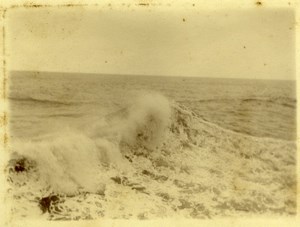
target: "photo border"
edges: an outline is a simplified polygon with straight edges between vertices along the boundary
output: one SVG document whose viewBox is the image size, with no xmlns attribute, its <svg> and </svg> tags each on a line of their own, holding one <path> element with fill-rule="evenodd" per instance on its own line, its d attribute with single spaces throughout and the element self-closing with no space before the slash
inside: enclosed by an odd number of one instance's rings
<svg viewBox="0 0 300 227">
<path fill-rule="evenodd" d="M 9 137 L 9 102 L 7 99 L 7 95 L 9 84 L 7 60 L 6 43 L 6 34 L 7 26 L 5 22 L 7 12 L 19 8 L 34 8 L 37 10 L 47 7 L 82 7 L 87 10 L 96 7 L 102 10 L 128 10 L 128 6 L 133 10 L 168 10 L 197 10 L 201 11 L 206 10 L 213 12 L 219 10 L 240 10 L 249 9 L 256 10 L 285 8 L 295 10 L 295 24 L 294 26 L 296 39 L 295 50 L 296 84 L 297 100 L 300 100 L 299 87 L 299 75 L 300 63 L 299 58 L 300 54 L 299 47 L 300 43 L 299 32 L 299 10 L 300 0 L 294 0 L 289 1 L 281 0 L 258 0 L 260 1 L 248 0 L 239 1 L 233 0 L 209 0 L 211 1 L 197 0 L 176 1 L 168 0 L 122 0 L 118 1 L 106 0 L 99 1 L 95 0 L 83 1 L 75 0 L 71 1 L 61 0 L 37 0 L 33 1 L 15 0 L 4 0 L 0 8 L 0 23 L 1 27 L 0 42 L 1 46 L 0 51 L 1 66 L 0 75 L 0 162 L 1 169 L 0 180 L 1 185 L 0 190 L 1 199 L 0 204 L 0 226 L 75 226 L 155 226 L 237 226 L 290 226 L 300 226 L 300 220 L 299 216 L 300 210 L 300 195 L 299 197 L 300 179 L 299 174 L 297 174 L 297 213 L 296 217 L 286 218 L 278 217 L 278 219 L 270 218 L 218 218 L 210 220 L 194 219 L 181 219 L 175 218 L 171 219 L 151 220 L 104 220 L 82 221 L 68 221 L 12 220 L 9 216 L 9 201 L 5 198 L 7 186 L 4 169 L 8 159 Z M 297 102 L 297 173 L 300 173 L 299 162 L 299 147 L 300 143 L 299 130 L 299 102 Z"/>
</svg>

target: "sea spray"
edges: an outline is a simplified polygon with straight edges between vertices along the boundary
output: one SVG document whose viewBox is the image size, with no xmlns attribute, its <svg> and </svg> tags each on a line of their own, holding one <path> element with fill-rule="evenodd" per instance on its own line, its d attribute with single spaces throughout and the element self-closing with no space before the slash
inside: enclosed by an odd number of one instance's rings
<svg viewBox="0 0 300 227">
<path fill-rule="evenodd" d="M 122 140 L 131 145 L 136 145 L 143 146 L 149 149 L 153 149 L 159 147 L 162 143 L 165 137 L 166 132 L 170 124 L 171 116 L 171 109 L 169 101 L 163 96 L 159 94 L 155 93 L 144 93 L 139 96 L 135 102 L 135 104 L 130 107 L 128 117 L 122 124 Z"/>
<path fill-rule="evenodd" d="M 188 218 L 209 218 L 216 216 L 259 214 L 295 214 L 296 210 L 294 185 L 296 185 L 295 168 L 295 156 L 296 147 L 294 143 L 275 139 L 257 138 L 223 129 L 217 125 L 203 120 L 195 113 L 184 106 L 174 102 L 170 103 L 162 95 L 148 93 L 138 96 L 128 107 L 90 124 L 87 130 L 80 130 L 71 128 L 25 142 L 21 141 L 13 146 L 16 155 L 12 156 L 13 171 L 9 171 L 9 177 L 13 190 L 13 196 L 16 196 L 14 208 L 19 215 L 30 215 L 28 210 L 46 201 L 50 201 L 49 207 L 44 207 L 49 213 L 49 219 L 53 220 L 62 218 L 68 220 L 98 218 L 160 218 L 176 216 Z M 62 199 L 51 201 L 57 196 Z M 38 183 L 33 181 L 39 177 Z"/>
<path fill-rule="evenodd" d="M 20 141 L 15 146 L 17 157 L 14 157 L 15 160 L 22 159 L 33 161 L 35 163 L 41 179 L 52 188 L 55 193 L 75 194 L 81 191 L 96 193 L 105 190 L 105 184 L 110 176 L 106 173 L 107 167 L 112 166 L 123 172 L 130 171 L 130 166 L 127 159 L 123 158 L 120 148 L 120 143 L 125 143 L 135 149 L 142 147 L 149 149 L 153 149 L 159 147 L 163 141 L 170 122 L 171 110 L 168 100 L 160 94 L 153 93 L 149 94 L 143 93 L 126 109 L 127 115 L 117 115 L 112 120 L 105 119 L 101 119 L 89 128 L 88 132 L 83 132 L 69 127 L 57 133 L 47 135 L 26 142 Z"/>
<path fill-rule="evenodd" d="M 44 74 L 31 76 L 23 72 L 14 78 L 9 94 L 11 110 L 11 130 L 9 144 L 17 156 L 11 156 L 7 178 L 9 190 L 5 197 L 13 203 L 10 210 L 14 220 L 26 218 L 34 219 L 38 217 L 53 220 L 75 220 L 115 218 L 119 219 L 198 218 L 235 217 L 277 215 L 284 217 L 295 215 L 297 210 L 296 169 L 296 145 L 294 141 L 285 141 L 294 133 L 295 97 L 292 93 L 295 89 L 294 82 L 287 86 L 284 81 L 274 82 L 219 80 L 210 80 L 195 78 L 116 76 L 72 76 Z M 145 120 L 137 130 L 128 130 L 129 120 L 137 108 L 136 99 L 142 99 L 140 94 L 130 94 L 141 89 L 156 90 L 166 95 L 171 102 L 171 114 L 170 127 L 162 134 L 163 140 L 159 149 L 150 149 L 146 147 L 142 134 L 137 132 L 152 128 Z M 73 146 L 87 156 L 81 162 L 80 168 L 89 168 L 93 169 L 89 159 L 100 158 L 99 165 L 95 172 L 99 174 L 88 176 L 89 180 L 98 183 L 86 188 L 83 181 L 76 179 L 64 170 L 61 179 L 55 178 L 56 168 L 49 177 L 38 168 L 43 168 L 50 175 L 50 160 L 40 161 L 40 156 L 45 152 L 52 152 L 49 147 L 68 149 L 67 153 L 75 155 L 71 158 L 62 156 L 66 163 L 71 163 L 76 156 Z M 71 192 L 66 193 L 56 186 L 70 182 Z M 41 149 L 39 156 L 32 155 L 25 158 L 26 153 Z M 126 140 L 124 134 L 132 131 L 133 140 Z M 88 155 L 90 147 L 96 147 L 97 154 Z M 63 161 L 58 161 L 55 157 L 53 166 L 65 165 Z M 82 177 L 94 172 L 83 169 Z M 272 100 L 278 95 L 289 99 Z M 64 142 L 64 146 L 57 143 L 59 136 Z M 74 167 L 60 167 L 72 172 Z M 130 168 L 122 170 L 121 163 Z M 256 138 L 266 136 L 279 139 Z M 163 105 L 156 104 L 155 108 L 161 109 Z M 40 88 L 47 91 L 46 98 Z M 100 191 L 94 188 L 104 186 Z M 146 94 L 150 97 L 155 97 L 150 93 Z M 250 127 L 256 130 L 246 131 Z M 21 142 L 16 144 L 17 137 Z M 65 130 L 65 125 L 71 129 Z"/>
<path fill-rule="evenodd" d="M 33 160 L 36 165 L 32 167 L 37 169 L 41 178 L 47 185 L 51 186 L 52 190 L 56 193 L 75 194 L 82 190 L 86 191 L 95 192 L 104 189 L 100 182 L 104 182 L 105 177 L 101 172 L 105 170 L 101 165 L 102 161 L 105 161 L 105 157 L 102 152 L 100 152 L 94 141 L 77 131 L 71 131 L 67 130 L 60 133 L 60 137 L 53 137 L 52 139 L 39 141 L 16 144 L 17 151 L 19 158 L 24 158 L 29 160 Z"/>
</svg>

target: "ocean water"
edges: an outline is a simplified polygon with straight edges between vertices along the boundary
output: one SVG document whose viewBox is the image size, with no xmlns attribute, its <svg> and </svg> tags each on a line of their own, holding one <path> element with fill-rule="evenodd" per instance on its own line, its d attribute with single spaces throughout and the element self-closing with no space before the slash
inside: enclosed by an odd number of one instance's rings
<svg viewBox="0 0 300 227">
<path fill-rule="evenodd" d="M 246 80 L 175 77 L 107 75 L 52 73 L 11 72 L 10 77 L 10 145 L 11 159 L 7 166 L 7 177 L 10 187 L 9 196 L 13 202 L 11 206 L 12 216 L 19 218 L 38 218 L 54 220 L 70 220 L 108 218 L 123 218 L 144 219 L 176 217 L 189 218 L 211 218 L 224 216 L 285 215 L 296 215 L 296 108 L 295 81 Z"/>
</svg>

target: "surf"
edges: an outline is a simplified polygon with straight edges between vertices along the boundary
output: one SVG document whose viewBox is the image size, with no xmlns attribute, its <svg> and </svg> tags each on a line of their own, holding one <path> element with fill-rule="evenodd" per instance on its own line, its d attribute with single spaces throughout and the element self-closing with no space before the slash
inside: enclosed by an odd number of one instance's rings
<svg viewBox="0 0 300 227">
<path fill-rule="evenodd" d="M 296 183 L 292 174 L 295 164 L 295 143 L 274 139 L 254 137 L 224 129 L 217 125 L 204 120 L 188 108 L 171 100 L 158 93 L 141 93 L 138 97 L 132 100 L 127 107 L 99 119 L 84 128 L 75 128 L 70 126 L 55 133 L 40 136 L 28 141 L 15 141 L 11 151 L 11 158 L 7 167 L 8 177 L 13 189 L 17 183 L 24 186 L 21 194 L 35 187 L 35 195 L 41 199 L 53 195 L 65 195 L 77 198 L 86 193 L 93 195 L 99 195 L 103 204 L 108 204 L 102 199 L 107 198 L 111 201 L 126 193 L 138 198 L 136 202 L 147 201 L 151 198 L 155 198 L 154 204 L 145 205 L 145 209 L 149 211 L 150 207 L 164 206 L 169 214 L 176 211 L 199 207 L 204 206 L 208 218 L 214 212 L 219 212 L 227 193 L 232 190 L 232 181 L 239 185 L 248 185 L 250 188 L 240 188 L 245 194 L 236 194 L 232 197 L 231 210 L 241 202 L 250 200 L 254 211 L 257 197 L 248 196 L 255 191 L 253 184 L 264 188 L 264 197 L 269 198 L 270 192 L 278 195 L 278 201 L 268 205 L 264 203 L 265 211 L 269 211 L 275 207 L 280 207 L 282 203 L 292 200 L 295 195 L 291 192 L 283 194 L 276 190 L 276 184 L 285 187 L 290 187 Z M 194 196 L 183 202 L 183 196 L 191 189 L 196 196 L 205 194 L 208 199 L 203 199 L 201 206 Z M 209 200 L 218 195 L 220 208 L 212 206 Z M 263 184 L 269 178 L 275 182 L 269 188 Z M 200 215 L 200 210 L 195 213 L 190 212 L 190 217 Z M 262 179 L 255 177 L 257 173 L 264 173 Z M 235 178 L 236 174 L 241 174 L 247 178 Z M 126 206 L 121 202 L 119 206 Z M 218 188 L 223 188 L 221 192 Z"/>
</svg>

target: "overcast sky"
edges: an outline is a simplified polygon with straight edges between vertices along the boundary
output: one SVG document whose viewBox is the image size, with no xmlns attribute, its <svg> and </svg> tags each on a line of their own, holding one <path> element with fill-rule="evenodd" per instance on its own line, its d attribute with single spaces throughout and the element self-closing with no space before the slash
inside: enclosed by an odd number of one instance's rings
<svg viewBox="0 0 300 227">
<path fill-rule="evenodd" d="M 90 10 L 74 7 L 66 12 L 66 8 L 30 9 L 13 9 L 8 11 L 6 24 L 7 38 L 6 53 L 8 57 L 9 69 L 14 70 L 30 70 L 96 73 L 183 76 L 277 79 L 295 79 L 295 66 L 294 13 L 289 10 L 250 10 L 228 11 L 170 10 L 121 10 Z"/>
</svg>

